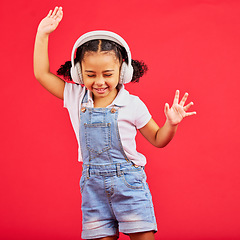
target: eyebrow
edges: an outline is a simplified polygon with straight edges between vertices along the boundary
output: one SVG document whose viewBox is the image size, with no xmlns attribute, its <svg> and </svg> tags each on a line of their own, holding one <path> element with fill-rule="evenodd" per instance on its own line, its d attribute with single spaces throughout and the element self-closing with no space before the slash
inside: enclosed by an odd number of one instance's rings
<svg viewBox="0 0 240 240">
<path fill-rule="evenodd" d="M 85 70 L 85 72 L 90 73 L 95 73 L 95 71 L 89 70 Z M 113 72 L 115 70 L 107 70 L 103 71 L 104 73 L 109 72 Z"/>
</svg>

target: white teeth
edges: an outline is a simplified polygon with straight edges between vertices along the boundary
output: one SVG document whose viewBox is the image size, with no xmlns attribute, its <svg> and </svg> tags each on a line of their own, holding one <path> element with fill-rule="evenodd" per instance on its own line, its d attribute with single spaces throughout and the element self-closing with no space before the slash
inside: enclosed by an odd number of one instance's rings
<svg viewBox="0 0 240 240">
<path fill-rule="evenodd" d="M 96 91 L 99 92 L 104 92 L 106 89 L 107 88 L 103 88 L 99 89 L 95 88 Z"/>
</svg>

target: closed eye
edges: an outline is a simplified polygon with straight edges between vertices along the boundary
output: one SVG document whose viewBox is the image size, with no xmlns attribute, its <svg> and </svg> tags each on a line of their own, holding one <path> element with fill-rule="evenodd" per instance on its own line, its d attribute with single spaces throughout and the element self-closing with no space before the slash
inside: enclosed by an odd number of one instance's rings
<svg viewBox="0 0 240 240">
<path fill-rule="evenodd" d="M 113 75 L 111 74 L 104 74 L 105 77 L 109 77 Z"/>
</svg>

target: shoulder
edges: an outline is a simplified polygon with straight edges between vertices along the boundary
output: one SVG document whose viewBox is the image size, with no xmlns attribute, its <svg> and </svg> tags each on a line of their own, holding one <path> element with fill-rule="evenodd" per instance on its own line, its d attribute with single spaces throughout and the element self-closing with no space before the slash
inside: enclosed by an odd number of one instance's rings
<svg viewBox="0 0 240 240">
<path fill-rule="evenodd" d="M 135 111 L 139 111 L 139 109 L 146 108 L 147 110 L 147 107 L 143 101 L 140 97 L 129 93 L 128 98 L 128 105 L 129 107 L 134 108 Z"/>
<path fill-rule="evenodd" d="M 141 99 L 137 96 L 129 93 L 124 87 L 122 87 L 119 92 L 115 100 L 114 99 L 114 104 L 118 105 L 118 106 L 134 108 L 138 105 L 145 105 Z"/>
<path fill-rule="evenodd" d="M 64 91 L 69 92 L 80 92 L 84 89 L 83 88 L 81 85 L 73 83 L 66 82 L 65 85 Z"/>
<path fill-rule="evenodd" d="M 68 108 L 68 107 L 74 103 L 79 102 L 79 101 L 85 92 L 85 87 L 82 87 L 81 85 L 69 83 L 66 82 L 65 84 L 64 93 L 64 107 Z"/>
<path fill-rule="evenodd" d="M 121 99 L 123 100 L 122 103 L 122 110 L 124 113 L 126 119 L 134 125 L 138 129 L 142 127 L 147 124 L 147 122 L 151 119 L 151 115 L 148 110 L 144 102 L 138 96 L 130 94 L 129 92 L 124 89 L 124 93 L 122 93 Z"/>
<path fill-rule="evenodd" d="M 130 94 L 130 96 L 131 102 L 135 102 L 133 103 L 139 105 L 144 104 L 145 106 L 145 103 L 141 100 L 139 96 L 134 95 Z"/>
</svg>

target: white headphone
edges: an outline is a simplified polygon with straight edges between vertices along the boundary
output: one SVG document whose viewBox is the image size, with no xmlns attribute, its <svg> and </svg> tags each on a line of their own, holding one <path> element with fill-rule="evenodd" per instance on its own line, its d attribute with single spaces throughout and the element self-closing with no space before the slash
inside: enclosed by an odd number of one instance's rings
<svg viewBox="0 0 240 240">
<path fill-rule="evenodd" d="M 128 64 L 125 62 L 122 63 L 119 83 L 122 84 L 128 83 L 132 80 L 133 74 L 133 68 L 131 64 L 131 53 L 129 48 L 125 40 L 114 32 L 106 31 L 92 31 L 87 33 L 86 33 L 80 37 L 78 39 L 75 43 L 72 50 L 71 56 L 71 60 L 72 66 L 70 70 L 71 75 L 72 79 L 75 83 L 82 84 L 83 84 L 83 80 L 80 63 L 78 61 L 75 65 L 74 62 L 74 57 L 76 49 L 85 43 L 91 40 L 97 40 L 99 39 L 110 40 L 116 43 L 125 48 L 128 58 Z"/>
</svg>

